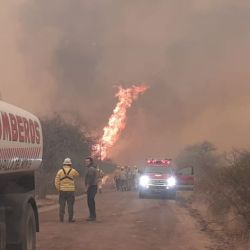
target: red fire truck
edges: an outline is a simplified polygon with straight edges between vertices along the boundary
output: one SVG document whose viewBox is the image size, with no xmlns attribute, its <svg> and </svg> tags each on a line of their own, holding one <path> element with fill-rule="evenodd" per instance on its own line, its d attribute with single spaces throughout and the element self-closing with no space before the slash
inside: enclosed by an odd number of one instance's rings
<svg viewBox="0 0 250 250">
<path fill-rule="evenodd" d="M 167 198 L 174 199 L 176 198 L 176 192 L 177 182 L 175 174 L 173 169 L 171 166 L 171 159 L 168 159 L 160 160 L 151 159 L 147 161 L 147 165 L 144 169 L 140 177 L 139 184 L 139 196 L 140 198 L 144 198 L 148 195 L 160 195 Z"/>
<path fill-rule="evenodd" d="M 143 170 L 139 180 L 139 197 L 144 198 L 148 195 L 160 195 L 168 198 L 175 199 L 176 197 L 176 190 L 193 190 L 194 184 L 194 172 L 192 167 L 188 167 L 179 169 L 172 166 L 172 160 L 168 159 L 160 160 L 151 159 L 147 161 L 147 166 Z"/>
</svg>

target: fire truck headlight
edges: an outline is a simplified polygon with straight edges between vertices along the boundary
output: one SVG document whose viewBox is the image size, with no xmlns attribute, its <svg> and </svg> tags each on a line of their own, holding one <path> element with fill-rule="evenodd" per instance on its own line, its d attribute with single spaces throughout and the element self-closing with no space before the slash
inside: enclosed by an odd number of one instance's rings
<svg viewBox="0 0 250 250">
<path fill-rule="evenodd" d="M 147 186 L 149 184 L 150 178 L 147 176 L 141 176 L 140 179 L 140 185 L 143 187 Z"/>
<path fill-rule="evenodd" d="M 172 187 L 176 186 L 177 180 L 176 182 L 176 178 L 172 176 L 173 177 L 169 177 L 167 180 L 168 186 Z"/>
</svg>

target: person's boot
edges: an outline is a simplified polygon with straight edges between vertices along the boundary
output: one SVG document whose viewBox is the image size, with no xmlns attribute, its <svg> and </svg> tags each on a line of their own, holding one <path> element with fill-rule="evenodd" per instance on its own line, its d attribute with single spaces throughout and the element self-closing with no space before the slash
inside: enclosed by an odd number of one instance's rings
<svg viewBox="0 0 250 250">
<path fill-rule="evenodd" d="M 73 219 L 69 219 L 69 223 L 74 223 L 77 222 Z"/>
<path fill-rule="evenodd" d="M 86 220 L 86 221 L 91 222 L 92 221 L 96 221 L 96 218 L 90 217 L 87 219 Z"/>
</svg>

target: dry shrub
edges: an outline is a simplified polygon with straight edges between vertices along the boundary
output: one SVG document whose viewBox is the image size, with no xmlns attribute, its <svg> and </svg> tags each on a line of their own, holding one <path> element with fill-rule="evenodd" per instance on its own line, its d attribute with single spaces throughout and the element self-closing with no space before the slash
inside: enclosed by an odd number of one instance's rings
<svg viewBox="0 0 250 250">
<path fill-rule="evenodd" d="M 229 219 L 230 218 L 232 224 L 234 220 L 243 222 L 242 232 L 248 232 L 250 229 L 250 152 L 244 151 L 234 151 L 229 155 L 231 156 L 226 158 L 226 164 L 214 169 L 201 179 L 201 180 L 197 185 L 196 191 L 205 194 L 209 202 L 209 206 L 214 215 L 219 216 Z M 231 216 L 227 216 L 230 212 Z"/>
<path fill-rule="evenodd" d="M 218 154 L 214 145 L 208 142 L 204 142 L 188 146 L 177 155 L 176 164 L 178 168 L 189 167 L 193 167 L 195 176 L 195 196 L 197 199 L 201 196 L 205 198 L 209 210 L 218 223 L 223 223 L 226 225 L 241 224 L 240 230 L 242 234 L 247 235 L 250 229 L 250 152 L 246 151 L 240 151 L 234 150 L 229 154 L 222 155 Z"/>
</svg>

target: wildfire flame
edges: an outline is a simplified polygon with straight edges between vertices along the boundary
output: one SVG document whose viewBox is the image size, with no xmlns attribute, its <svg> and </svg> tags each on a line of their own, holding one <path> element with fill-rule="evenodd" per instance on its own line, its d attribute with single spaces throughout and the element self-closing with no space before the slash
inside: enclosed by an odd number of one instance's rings
<svg viewBox="0 0 250 250">
<path fill-rule="evenodd" d="M 126 88 L 119 87 L 116 97 L 118 98 L 118 102 L 110 118 L 107 126 L 103 128 L 104 132 L 100 143 L 96 148 L 96 153 L 94 154 L 100 154 L 101 160 L 103 160 L 107 158 L 109 152 L 112 147 L 118 140 L 120 136 L 122 131 L 124 130 L 126 126 L 127 116 L 127 111 L 131 106 L 136 99 L 148 89 L 148 86 L 144 85 L 136 86 L 134 85 L 130 88 Z"/>
</svg>

